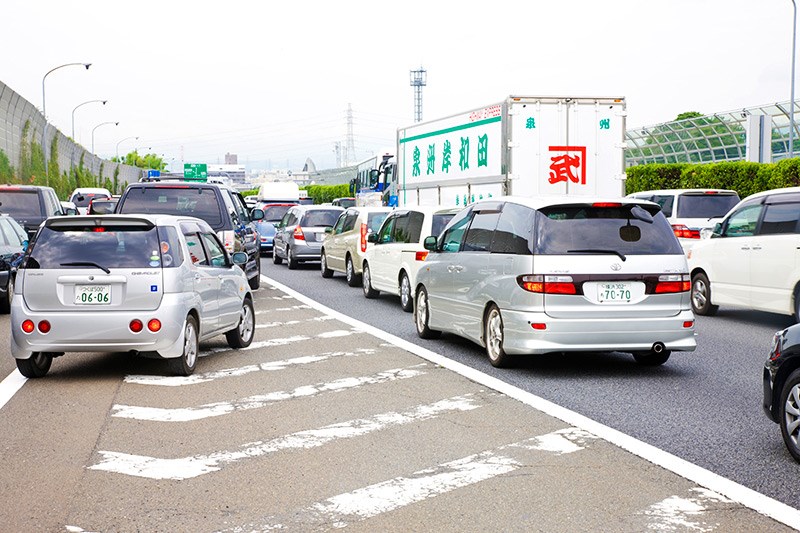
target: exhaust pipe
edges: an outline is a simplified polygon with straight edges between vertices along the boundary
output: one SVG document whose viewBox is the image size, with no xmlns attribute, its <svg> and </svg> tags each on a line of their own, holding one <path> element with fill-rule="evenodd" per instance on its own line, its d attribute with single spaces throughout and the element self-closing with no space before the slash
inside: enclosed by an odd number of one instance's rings
<svg viewBox="0 0 800 533">
<path fill-rule="evenodd" d="M 661 342 L 657 342 L 655 343 L 654 343 L 651 349 L 653 353 L 657 354 L 661 354 L 665 349 L 665 345 Z"/>
</svg>

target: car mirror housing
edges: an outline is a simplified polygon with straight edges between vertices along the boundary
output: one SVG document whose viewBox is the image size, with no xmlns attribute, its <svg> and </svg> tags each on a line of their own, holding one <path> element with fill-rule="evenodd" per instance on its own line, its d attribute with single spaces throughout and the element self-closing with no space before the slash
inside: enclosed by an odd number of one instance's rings
<svg viewBox="0 0 800 533">
<path fill-rule="evenodd" d="M 258 208 L 253 208 L 250 213 L 251 220 L 255 221 L 264 219 L 264 212 L 262 209 Z"/>
<path fill-rule="evenodd" d="M 435 236 L 429 236 L 425 238 L 424 243 L 423 245 L 426 250 L 432 251 L 436 251 L 437 241 L 437 237 Z"/>
<path fill-rule="evenodd" d="M 369 233 L 367 236 L 367 242 L 372 243 L 378 243 L 378 237 L 377 233 Z"/>
<path fill-rule="evenodd" d="M 248 257 L 246 252 L 235 252 L 232 256 L 232 262 L 236 265 L 243 265 L 247 263 Z"/>
</svg>

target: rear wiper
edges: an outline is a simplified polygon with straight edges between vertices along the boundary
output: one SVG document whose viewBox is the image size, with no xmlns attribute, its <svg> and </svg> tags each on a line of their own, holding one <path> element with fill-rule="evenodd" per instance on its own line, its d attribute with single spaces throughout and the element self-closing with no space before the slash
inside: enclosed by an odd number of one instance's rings
<svg viewBox="0 0 800 533">
<path fill-rule="evenodd" d="M 79 261 L 77 262 L 71 262 L 61 263 L 60 266 L 89 266 L 98 268 L 102 270 L 107 274 L 110 274 L 110 270 L 107 268 L 94 262 L 87 261 L 83 262 Z"/>
<path fill-rule="evenodd" d="M 575 249 L 573 250 L 567 250 L 567 253 L 587 253 L 610 254 L 614 254 L 620 257 L 622 261 L 626 261 L 626 256 L 620 252 L 615 250 L 609 249 Z"/>
</svg>

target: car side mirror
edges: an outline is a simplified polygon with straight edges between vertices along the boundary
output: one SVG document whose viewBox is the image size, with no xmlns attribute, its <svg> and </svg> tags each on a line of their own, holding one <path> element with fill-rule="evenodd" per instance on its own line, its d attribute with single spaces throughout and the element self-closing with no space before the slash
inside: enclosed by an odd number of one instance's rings
<svg viewBox="0 0 800 533">
<path fill-rule="evenodd" d="M 714 226 L 711 232 L 710 238 L 714 238 L 721 237 L 722 235 L 722 223 L 717 222 Z"/>
<path fill-rule="evenodd" d="M 246 252 L 234 252 L 232 255 L 232 260 L 233 264 L 238 265 L 243 265 L 247 263 L 248 257 Z"/>
<path fill-rule="evenodd" d="M 264 219 L 265 215 L 263 210 L 259 208 L 253 208 L 250 212 L 250 216 L 251 220 L 255 221 Z"/>
<path fill-rule="evenodd" d="M 76 208 L 73 208 L 69 207 L 71 208 L 66 208 L 64 209 L 65 213 L 65 215 L 72 216 L 80 214 Z"/>
<path fill-rule="evenodd" d="M 332 234 L 333 232 L 333 227 L 332 227 L 329 226 L 324 228 L 324 232 L 327 234 Z"/>
<path fill-rule="evenodd" d="M 437 237 L 435 236 L 429 236 L 424 239 L 424 241 L 423 245 L 426 250 L 432 251 L 436 251 L 437 247 Z"/>
<path fill-rule="evenodd" d="M 378 243 L 378 234 L 376 233 L 369 233 L 367 236 L 367 242 L 372 243 Z"/>
</svg>

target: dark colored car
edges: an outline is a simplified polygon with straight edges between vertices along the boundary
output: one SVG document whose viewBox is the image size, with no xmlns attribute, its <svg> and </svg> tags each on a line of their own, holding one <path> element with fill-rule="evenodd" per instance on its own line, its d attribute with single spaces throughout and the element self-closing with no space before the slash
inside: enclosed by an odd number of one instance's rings
<svg viewBox="0 0 800 533">
<path fill-rule="evenodd" d="M 223 185 L 194 182 L 152 182 L 130 184 L 120 198 L 115 213 L 120 214 L 166 214 L 197 217 L 207 222 L 215 231 L 229 253 L 246 252 L 248 256 L 248 262 L 242 267 L 247 275 L 250 288 L 257 289 L 260 285 L 260 264 L 259 237 L 255 222 L 262 219 L 265 213 L 260 209 L 248 210 L 241 194 Z"/>
<path fill-rule="evenodd" d="M 24 185 L 2 185 L 0 189 L 0 212 L 11 216 L 24 228 L 31 240 L 35 235 L 43 221 L 52 216 L 61 216 L 66 214 L 53 188 L 44 186 Z"/>
<path fill-rule="evenodd" d="M 774 335 L 769 357 L 765 364 L 763 374 L 763 386 L 764 392 L 763 407 L 768 417 L 780 426 L 783 439 L 790 453 L 796 461 L 800 462 L 800 324 L 796 324 L 780 331 Z"/>
<path fill-rule="evenodd" d="M 21 261 L 28 244 L 28 234 L 13 218 L 7 215 L 0 215 L 0 313 L 8 313 L 13 295 L 14 282 L 17 268 Z"/>
<path fill-rule="evenodd" d="M 273 247 L 275 232 L 275 226 L 283 217 L 289 208 L 298 204 L 292 203 L 280 203 L 258 202 L 255 207 L 261 209 L 264 213 L 264 218 L 256 222 L 260 243 L 260 252 L 263 254 L 271 254 L 273 251 Z"/>
</svg>

